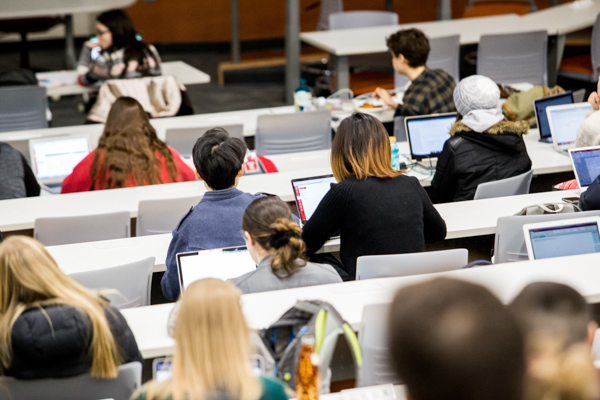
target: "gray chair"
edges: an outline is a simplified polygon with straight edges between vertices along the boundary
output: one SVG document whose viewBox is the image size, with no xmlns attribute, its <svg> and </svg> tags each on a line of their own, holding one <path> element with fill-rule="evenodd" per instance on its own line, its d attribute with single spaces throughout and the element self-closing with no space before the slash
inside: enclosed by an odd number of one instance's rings
<svg viewBox="0 0 600 400">
<path fill-rule="evenodd" d="M 574 103 L 580 103 L 584 101 L 585 93 L 586 93 L 586 89 L 580 89 L 573 92 L 572 93 Z"/>
<path fill-rule="evenodd" d="M 343 0 L 320 0 L 320 12 L 319 19 L 316 30 L 329 30 L 329 16 L 334 13 L 343 12 Z"/>
<path fill-rule="evenodd" d="M 497 222 L 494 247 L 494 264 L 509 262 L 524 261 L 528 260 L 527 252 L 523 232 L 523 225 L 533 223 L 552 221 L 556 221 L 568 219 L 600 216 L 600 211 L 589 211 L 585 212 L 554 214 L 519 216 L 510 216 L 498 218 Z"/>
<path fill-rule="evenodd" d="M 107 399 L 122 400 L 128 400 L 135 390 L 141 386 L 142 364 L 138 361 L 118 366 L 118 377 L 113 379 L 104 379 L 92 377 L 90 373 L 66 378 L 31 380 L 20 380 L 10 377 L 0 377 L 0 400 L 62 400 L 66 399 L 89 400 Z"/>
<path fill-rule="evenodd" d="M 94 289 L 98 290 L 107 289 L 117 290 L 112 293 L 108 292 L 103 296 L 108 298 L 113 305 L 121 309 L 150 305 L 151 284 L 153 269 L 155 262 L 155 257 L 151 257 L 142 260 L 114 267 L 75 273 L 68 275 L 73 279 L 88 289 Z"/>
<path fill-rule="evenodd" d="M 530 186 L 533 174 L 533 169 L 527 172 L 513 177 L 479 184 L 474 196 L 474 200 L 484 199 L 508 196 L 525 194 L 529 193 Z"/>
<path fill-rule="evenodd" d="M 407 136 L 405 124 L 405 120 L 406 116 L 399 116 L 394 118 L 393 132 L 397 142 L 407 142 Z"/>
<path fill-rule="evenodd" d="M 321 111 L 301 112 L 285 114 L 258 115 L 255 142 L 256 153 L 262 156 L 327 149 L 331 148 L 331 110 L 319 110 Z"/>
<path fill-rule="evenodd" d="M 440 69 L 446 72 L 458 82 L 460 78 L 460 72 L 459 68 L 460 60 L 460 35 L 454 35 L 450 36 L 430 39 L 430 51 L 427 62 L 427 67 L 430 69 Z M 396 72 L 394 75 L 395 83 L 396 88 L 405 86 L 409 79 L 405 75 L 401 75 Z"/>
<path fill-rule="evenodd" d="M 14 86 L 0 88 L 0 132 L 48 128 L 48 124 L 46 114 L 47 100 L 45 88 L 37 86 Z"/>
<path fill-rule="evenodd" d="M 477 58 L 477 73 L 488 77 L 497 83 L 505 84 L 526 82 L 536 85 L 547 85 L 547 31 L 535 31 L 510 34 L 482 35 L 479 44 Z"/>
<path fill-rule="evenodd" d="M 392 384 L 397 385 L 402 383 L 394 371 L 391 365 L 391 359 L 388 346 L 388 329 L 387 327 L 390 304 L 371 304 L 364 306 L 363 311 L 360 331 L 358 337 L 363 359 L 362 365 L 358 371 L 357 384 L 358 387 L 363 387 L 387 384 Z"/>
<path fill-rule="evenodd" d="M 130 237 L 130 212 L 123 211 L 113 213 L 68 217 L 37 218 L 34 223 L 34 238 L 47 246 L 68 244 L 124 238 Z"/>
<path fill-rule="evenodd" d="M 448 271 L 460 269 L 468 264 L 468 249 L 452 249 L 440 251 L 387 255 L 362 256 L 357 258 L 356 280 L 415 275 Z"/>
<path fill-rule="evenodd" d="M 364 11 L 354 11 L 338 12 L 329 14 L 329 30 L 351 29 L 378 26 L 398 25 L 399 18 L 397 13 L 386 11 Z"/>
<path fill-rule="evenodd" d="M 214 128 L 217 126 L 207 126 L 203 127 L 183 128 L 177 128 L 167 129 L 165 143 L 174 149 L 183 157 L 190 158 L 192 155 L 193 148 L 197 140 L 209 130 Z M 219 126 L 226 130 L 231 137 L 235 137 L 244 140 L 244 128 L 243 124 L 235 124 L 233 125 L 229 125 Z"/>
<path fill-rule="evenodd" d="M 569 64 L 574 65 L 581 66 L 581 62 L 585 61 L 589 63 L 585 56 L 573 57 L 574 63 L 569 63 L 568 59 L 563 59 L 564 63 L 558 73 L 558 76 L 590 82 L 597 82 L 599 78 L 600 58 L 600 14 L 598 14 L 592 30 L 591 45 L 591 65 L 587 65 L 592 68 L 589 74 L 586 73 L 570 71 Z"/>
<path fill-rule="evenodd" d="M 202 196 L 196 196 L 192 197 L 167 199 L 145 200 L 139 202 L 137 219 L 136 220 L 136 236 L 142 236 L 167 233 L 172 232 L 176 227 L 178 223 L 187 212 L 201 200 Z"/>
</svg>

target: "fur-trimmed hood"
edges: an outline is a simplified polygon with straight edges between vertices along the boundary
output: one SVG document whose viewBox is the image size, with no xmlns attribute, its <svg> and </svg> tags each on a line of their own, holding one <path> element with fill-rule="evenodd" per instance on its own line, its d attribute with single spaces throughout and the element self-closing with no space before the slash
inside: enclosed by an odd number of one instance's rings
<svg viewBox="0 0 600 400">
<path fill-rule="evenodd" d="M 509 134 L 515 134 L 521 136 L 528 133 L 529 125 L 527 121 L 505 121 L 507 120 L 499 122 L 482 133 L 485 133 L 494 135 Z M 461 121 L 458 121 L 451 126 L 450 135 L 453 136 L 457 133 L 469 132 L 473 133 L 477 133 L 472 129 L 467 126 Z"/>
</svg>

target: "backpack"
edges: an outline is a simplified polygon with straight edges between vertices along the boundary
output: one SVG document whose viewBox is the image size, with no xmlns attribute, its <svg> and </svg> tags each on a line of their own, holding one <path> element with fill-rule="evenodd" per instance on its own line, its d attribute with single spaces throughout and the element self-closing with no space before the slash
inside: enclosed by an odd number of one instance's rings
<svg viewBox="0 0 600 400">
<path fill-rule="evenodd" d="M 260 331 L 260 335 L 265 345 L 275 360 L 275 376 L 295 391 L 296 381 L 296 371 L 300 349 L 300 340 L 303 334 L 310 332 L 315 336 L 315 349 L 319 356 L 319 367 L 321 378 L 321 393 L 329 393 L 329 386 L 331 378 L 330 366 L 339 333 L 343 333 L 353 358 L 356 377 L 362 362 L 362 355 L 356 335 L 351 327 L 329 303 L 317 300 L 298 301 L 295 306 L 288 310 L 270 327 Z"/>
<path fill-rule="evenodd" d="M 539 204 L 525 207 L 515 215 L 533 215 L 556 214 L 579 212 L 583 211 L 576 205 L 564 202 L 559 202 L 557 203 L 551 203 Z"/>
<path fill-rule="evenodd" d="M 531 89 L 524 92 L 516 92 L 510 95 L 502 106 L 502 111 L 507 120 L 512 121 L 518 121 L 527 120 L 532 128 L 536 126 L 536 120 L 533 105 L 533 101 L 540 98 L 546 97 L 565 92 L 564 88 L 557 86 L 551 88 L 544 86 L 535 86 Z"/>
</svg>

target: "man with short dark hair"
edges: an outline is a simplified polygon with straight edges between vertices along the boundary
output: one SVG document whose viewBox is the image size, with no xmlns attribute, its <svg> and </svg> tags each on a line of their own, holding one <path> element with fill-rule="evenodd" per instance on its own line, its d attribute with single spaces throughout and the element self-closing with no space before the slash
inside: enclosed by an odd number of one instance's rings
<svg viewBox="0 0 600 400">
<path fill-rule="evenodd" d="M 426 65 L 430 49 L 429 40 L 423 32 L 417 29 L 407 29 L 399 31 L 387 38 L 387 46 L 392 56 L 393 67 L 396 72 L 409 78 L 411 83 L 405 92 L 403 98 L 403 104 L 397 104 L 386 90 L 381 88 L 376 89 L 373 96 L 381 99 L 390 106 L 396 109 L 395 116 L 408 116 L 450 112 L 456 111 L 453 99 L 453 91 L 456 84 L 454 79 L 449 74 L 442 70 L 430 70 Z"/>
<path fill-rule="evenodd" d="M 524 343 L 521 333 L 516 322 L 499 300 L 484 287 L 462 281 L 445 278 L 439 278 L 400 289 L 394 299 L 390 310 L 389 333 L 392 362 L 399 377 L 406 385 L 409 400 L 522 400 L 525 366 Z"/>
<path fill-rule="evenodd" d="M 197 178 L 203 181 L 207 191 L 200 202 L 183 217 L 174 231 L 167 255 L 166 271 L 161 280 L 161 285 L 164 296 L 168 299 L 174 301 L 179 297 L 180 289 L 176 259 L 176 254 L 184 252 L 245 245 L 241 227 L 243 214 L 248 205 L 263 194 L 254 195 L 237 190 L 238 179 L 243 175 L 243 164 L 246 152 L 246 145 L 242 140 L 230 137 L 223 128 L 216 128 L 208 131 L 198 139 L 193 149 L 193 158 Z"/>
</svg>

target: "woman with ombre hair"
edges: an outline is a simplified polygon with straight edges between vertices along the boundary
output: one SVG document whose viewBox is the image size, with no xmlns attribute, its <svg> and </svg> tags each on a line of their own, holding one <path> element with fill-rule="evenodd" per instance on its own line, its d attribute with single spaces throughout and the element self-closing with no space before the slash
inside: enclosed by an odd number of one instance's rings
<svg viewBox="0 0 600 400">
<path fill-rule="evenodd" d="M 387 132 L 379 120 L 367 114 L 356 113 L 341 122 L 331 147 L 331 163 L 334 176 L 339 183 L 333 186 L 321 201 L 311 218 L 304 227 L 302 236 L 307 246 L 307 255 L 314 255 L 333 234 L 339 230 L 341 242 L 340 256 L 345 270 L 338 271 L 344 280 L 354 280 L 356 273 L 356 260 L 359 256 L 421 252 L 425 250 L 425 243 L 443 240 L 446 235 L 446 225 L 417 179 L 406 175 L 403 171 L 395 171 L 391 165 L 391 147 Z"/>
<path fill-rule="evenodd" d="M 222 399 L 249 400 L 287 400 L 283 385 L 274 379 L 254 376 L 251 365 L 251 353 L 250 330 L 246 322 L 240 301 L 240 292 L 233 284 L 216 279 L 204 279 L 192 283 L 183 293 L 174 327 L 175 350 L 172 363 L 172 378 L 162 382 L 149 382 L 132 396 L 131 400 L 199 400 Z"/>
<path fill-rule="evenodd" d="M 62 272 L 54 260 L 41 244 L 34 239 L 22 236 L 11 236 L 0 245 L 0 375 L 24 379 L 60 378 L 89 373 L 96 378 L 116 378 L 118 365 L 134 361 L 142 361 L 135 339 L 125 319 L 116 308 L 110 306 L 108 301 L 100 295 L 83 287 Z"/>
</svg>

